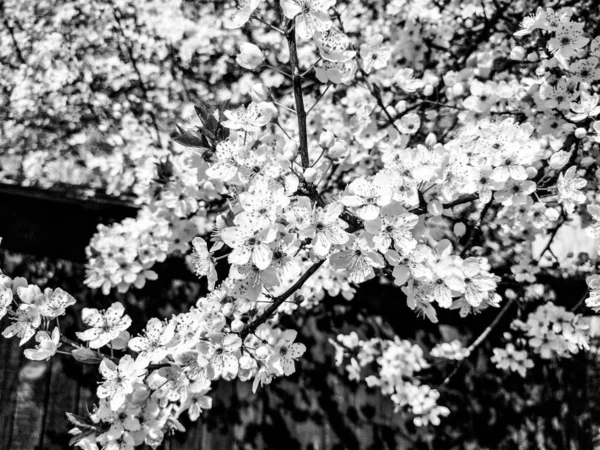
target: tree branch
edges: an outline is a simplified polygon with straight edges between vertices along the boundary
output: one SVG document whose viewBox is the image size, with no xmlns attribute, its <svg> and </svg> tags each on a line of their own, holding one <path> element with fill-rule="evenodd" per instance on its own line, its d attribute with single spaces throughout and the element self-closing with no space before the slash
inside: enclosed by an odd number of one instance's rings
<svg viewBox="0 0 600 450">
<path fill-rule="evenodd" d="M 249 334 L 254 332 L 258 327 L 269 319 L 283 303 L 299 289 L 300 289 L 307 280 L 324 264 L 325 260 L 321 260 L 310 267 L 289 289 L 279 296 L 273 299 L 273 303 L 255 319 L 252 322 L 245 326 L 240 335 L 243 341 Z"/>
<path fill-rule="evenodd" d="M 310 167 L 310 161 L 308 151 L 308 141 L 306 119 L 306 115 L 303 96 L 301 83 L 302 79 L 300 75 L 298 57 L 297 52 L 296 35 L 292 20 L 286 32 L 286 37 L 288 44 L 290 56 L 290 65 L 292 77 L 293 90 L 295 101 L 299 135 L 300 140 L 299 145 L 299 151 L 301 158 L 302 167 L 306 169 Z"/>
</svg>

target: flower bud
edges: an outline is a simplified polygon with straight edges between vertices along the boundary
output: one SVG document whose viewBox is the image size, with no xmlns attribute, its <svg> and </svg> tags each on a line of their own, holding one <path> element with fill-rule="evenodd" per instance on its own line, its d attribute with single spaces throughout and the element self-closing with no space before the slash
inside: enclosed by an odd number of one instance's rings
<svg viewBox="0 0 600 450">
<path fill-rule="evenodd" d="M 327 154 L 331 159 L 336 160 L 345 158 L 349 152 L 349 148 L 347 144 L 344 140 L 336 140 L 332 147 L 328 150 Z"/>
<path fill-rule="evenodd" d="M 405 100 L 401 100 L 399 101 L 398 101 L 394 107 L 394 108 L 397 113 L 402 114 L 406 109 L 406 102 Z"/>
<path fill-rule="evenodd" d="M 264 57 L 260 48 L 253 44 L 248 43 L 244 43 L 240 45 L 240 52 L 237 56 L 236 61 L 240 66 L 249 70 L 253 70 L 260 66 L 264 60 Z"/>
<path fill-rule="evenodd" d="M 585 128 L 580 127 L 575 130 L 575 137 L 579 139 L 581 139 L 587 135 L 587 132 Z"/>
<path fill-rule="evenodd" d="M 319 144 L 322 148 L 327 149 L 328 149 L 333 145 L 335 141 L 335 137 L 333 133 L 330 131 L 326 131 L 322 133 L 321 134 L 319 138 Z"/>
<path fill-rule="evenodd" d="M 297 154 L 299 146 L 296 140 L 290 140 L 285 143 L 285 144 L 283 148 L 284 157 L 289 160 L 293 160 Z"/>
<path fill-rule="evenodd" d="M 441 216 L 443 212 L 443 207 L 442 203 L 438 200 L 434 200 L 427 205 L 427 209 L 429 213 L 430 214 L 434 216 Z"/>
<path fill-rule="evenodd" d="M 530 166 L 525 169 L 526 173 L 528 179 L 532 179 L 536 177 L 538 173 L 538 170 L 534 167 Z"/>
<path fill-rule="evenodd" d="M 464 88 L 462 84 L 461 83 L 457 83 L 451 88 L 453 95 L 457 97 L 462 95 L 464 92 Z"/>
<path fill-rule="evenodd" d="M 530 62 L 534 62 L 538 60 L 539 58 L 537 53 L 536 52 L 532 52 L 527 55 L 527 60 Z"/>
<path fill-rule="evenodd" d="M 256 350 L 256 355 L 259 359 L 263 359 L 267 357 L 268 356 L 270 352 L 268 348 L 267 347 L 263 345 Z"/>
<path fill-rule="evenodd" d="M 512 49 L 510 53 L 510 57 L 512 60 L 519 61 L 523 60 L 525 57 L 525 50 L 522 46 L 517 46 Z"/>
<path fill-rule="evenodd" d="M 232 315 L 234 311 L 234 307 L 232 303 L 226 303 L 226 304 L 222 306 L 222 314 L 227 317 L 231 316 Z"/>
<path fill-rule="evenodd" d="M 583 158 L 582 159 L 580 162 L 580 166 L 583 167 L 588 167 L 594 163 L 595 161 L 595 159 L 594 158 L 590 156 L 587 156 Z"/>
<path fill-rule="evenodd" d="M 250 94 L 251 97 L 254 102 L 259 103 L 267 101 L 269 97 L 269 92 L 268 88 L 266 88 L 264 84 L 260 83 L 255 83 L 252 87 Z"/>
<path fill-rule="evenodd" d="M 462 237 L 466 232 L 466 227 L 464 223 L 460 222 L 459 222 L 455 224 L 453 228 L 454 234 L 458 237 Z"/>
<path fill-rule="evenodd" d="M 433 133 L 429 133 L 426 138 L 425 140 L 425 144 L 430 147 L 436 144 L 437 142 L 437 138 L 435 134 Z"/>
<path fill-rule="evenodd" d="M 556 221 L 559 217 L 560 214 L 559 213 L 557 209 L 553 208 L 547 208 L 544 213 L 545 216 L 548 220 L 552 221 Z"/>
<path fill-rule="evenodd" d="M 434 92 L 434 87 L 430 84 L 428 84 L 424 87 L 423 91 L 423 95 L 427 97 L 431 96 Z"/>
<path fill-rule="evenodd" d="M 304 172 L 304 177 L 307 182 L 312 183 L 316 182 L 317 178 L 319 177 L 319 173 L 316 169 L 311 167 L 312 168 L 307 168 Z"/>
<path fill-rule="evenodd" d="M 551 157 L 549 161 L 549 166 L 555 170 L 559 170 L 567 164 L 571 155 L 569 152 L 563 151 L 555 152 Z"/>
<path fill-rule="evenodd" d="M 231 324 L 231 328 L 232 332 L 237 333 L 241 332 L 244 327 L 244 322 L 238 319 L 234 319 Z"/>
<path fill-rule="evenodd" d="M 254 359 L 253 361 L 252 357 L 247 354 L 243 354 L 239 359 L 239 362 L 240 368 L 244 370 L 248 370 L 252 368 L 254 364 Z"/>
</svg>

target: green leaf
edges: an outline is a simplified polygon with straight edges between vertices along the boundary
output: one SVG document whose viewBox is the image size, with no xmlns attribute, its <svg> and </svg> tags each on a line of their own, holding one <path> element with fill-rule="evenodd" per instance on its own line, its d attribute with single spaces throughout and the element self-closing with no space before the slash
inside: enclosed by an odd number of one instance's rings
<svg viewBox="0 0 600 450">
<path fill-rule="evenodd" d="M 174 141 L 186 147 L 201 148 L 205 148 L 209 146 L 206 137 L 200 133 L 194 130 L 183 130 L 178 124 L 176 129 L 180 132 L 179 136 L 175 137 Z"/>
<path fill-rule="evenodd" d="M 81 347 L 71 351 L 72 356 L 78 361 L 85 364 L 98 364 L 102 361 L 102 357 L 96 352 L 88 348 Z"/>
<path fill-rule="evenodd" d="M 87 437 L 95 433 L 95 430 L 88 430 L 71 438 L 69 442 L 69 446 L 73 446 L 86 437 Z"/>
</svg>

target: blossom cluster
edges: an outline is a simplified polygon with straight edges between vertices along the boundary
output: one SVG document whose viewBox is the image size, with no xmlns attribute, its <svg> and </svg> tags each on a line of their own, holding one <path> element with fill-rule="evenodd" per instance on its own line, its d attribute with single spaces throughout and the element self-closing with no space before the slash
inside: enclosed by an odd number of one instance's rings
<svg viewBox="0 0 600 450">
<path fill-rule="evenodd" d="M 350 379 L 358 381 L 364 378 L 369 387 L 378 387 L 384 395 L 389 395 L 396 406 L 396 411 L 406 407 L 414 416 L 413 421 L 415 425 L 422 426 L 430 424 L 438 425 L 441 417 L 447 416 L 450 412 L 446 407 L 438 405 L 439 392 L 426 384 L 422 384 L 418 377 L 420 371 L 429 367 L 421 347 L 396 337 L 392 340 L 373 338 L 366 341 L 360 340 L 357 333 L 353 332 L 347 335 L 338 335 L 336 340 L 329 340 L 336 350 L 335 359 L 338 366 L 347 361 L 345 369 Z M 364 375 L 369 370 L 375 374 Z"/>
<path fill-rule="evenodd" d="M 515 371 L 525 378 L 526 371 L 534 366 L 534 362 L 529 355 L 539 355 L 542 359 L 561 358 L 568 358 L 582 350 L 589 350 L 589 319 L 569 311 L 562 307 L 549 302 L 540 306 L 533 312 L 528 315 L 526 321 L 514 320 L 511 325 L 512 329 L 524 337 L 526 345 L 518 351 L 512 342 L 507 344 L 505 348 L 495 348 L 492 360 L 500 369 Z"/>
</svg>

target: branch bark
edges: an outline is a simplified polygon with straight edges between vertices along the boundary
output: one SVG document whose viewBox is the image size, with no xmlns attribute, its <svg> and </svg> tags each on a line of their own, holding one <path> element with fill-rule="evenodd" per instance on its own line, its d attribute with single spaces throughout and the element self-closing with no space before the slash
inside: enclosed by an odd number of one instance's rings
<svg viewBox="0 0 600 450">
<path fill-rule="evenodd" d="M 290 24 L 285 34 L 287 39 L 290 57 L 290 66 L 292 77 L 293 88 L 298 124 L 299 140 L 299 151 L 301 158 L 302 167 L 306 169 L 310 167 L 310 161 L 308 151 L 308 141 L 306 119 L 306 114 L 301 84 L 302 78 L 300 74 L 297 51 L 296 36 L 293 20 Z"/>
<path fill-rule="evenodd" d="M 324 264 L 325 260 L 321 260 L 310 267 L 291 287 L 282 294 L 274 299 L 272 304 L 255 319 L 250 323 L 241 331 L 240 335 L 243 341 L 249 334 L 254 332 L 260 325 L 268 320 L 286 300 L 302 287 L 305 282 Z"/>
</svg>

